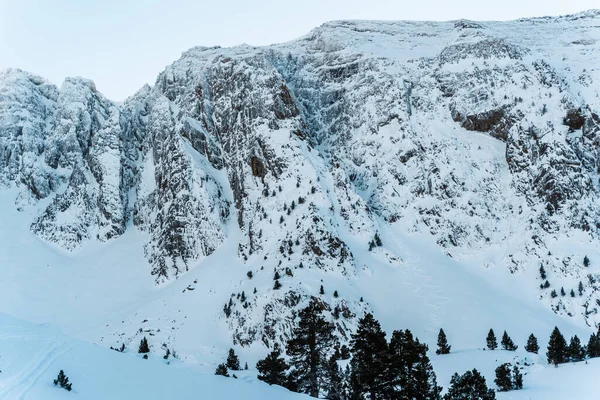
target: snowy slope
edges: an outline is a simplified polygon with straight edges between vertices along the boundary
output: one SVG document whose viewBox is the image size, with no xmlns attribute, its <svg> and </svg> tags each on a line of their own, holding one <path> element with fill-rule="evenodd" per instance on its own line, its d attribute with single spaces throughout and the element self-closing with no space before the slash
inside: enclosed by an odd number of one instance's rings
<svg viewBox="0 0 600 400">
<path fill-rule="evenodd" d="M 586 340 L 600 322 L 600 267 L 597 146 L 600 141 L 600 59 L 600 11 L 590 11 L 576 15 L 502 22 L 396 22 L 342 21 L 327 23 L 296 41 L 268 47 L 192 48 L 159 75 L 155 87 L 145 87 L 122 104 L 116 105 L 97 92 L 92 82 L 79 77 L 67 80 L 59 90 L 40 77 L 18 70 L 0 71 L 0 305 L 0 311 L 29 321 L 56 325 L 70 337 L 102 345 L 135 349 L 143 335 L 148 337 L 153 354 L 162 355 L 164 345 L 176 350 L 185 363 L 210 374 L 232 345 L 251 367 L 276 342 L 284 342 L 295 321 L 295 312 L 316 295 L 331 305 L 327 315 L 337 326 L 340 339 L 346 341 L 364 311 L 372 311 L 387 331 L 409 328 L 433 349 L 438 330 L 443 326 L 457 354 L 433 363 L 477 366 L 487 330 L 507 331 L 522 348 L 529 333 L 535 333 L 543 348 L 553 326 Z M 529 371 L 539 384 L 551 374 L 542 359 Z M 545 267 L 551 287 L 541 290 L 540 265 Z M 443 385 L 458 368 L 447 366 L 440 371 Z M 384 244 L 368 250 L 377 233 Z M 280 275 L 281 290 L 273 290 L 275 272 Z M 481 369 L 494 371 L 489 359 Z M 585 254 L 592 260 L 589 266 L 582 265 Z M 552 381 L 539 390 L 552 391 Z M 222 309 L 232 303 L 229 317 Z"/>
<path fill-rule="evenodd" d="M 280 387 L 271 387 L 251 377 L 242 376 L 238 379 L 220 377 L 191 369 L 172 359 L 168 363 L 160 357 L 151 357 L 146 361 L 139 354 L 121 353 L 68 338 L 55 327 L 34 325 L 0 314 L 1 327 L 0 342 L 2 373 L 0 377 L 0 399 L 83 399 L 87 400 L 98 399 L 195 399 L 199 397 L 210 399 L 226 398 L 263 399 L 300 399 L 309 397 L 290 392 Z M 52 383 L 62 368 L 73 385 L 71 392 L 55 387 Z"/>
</svg>

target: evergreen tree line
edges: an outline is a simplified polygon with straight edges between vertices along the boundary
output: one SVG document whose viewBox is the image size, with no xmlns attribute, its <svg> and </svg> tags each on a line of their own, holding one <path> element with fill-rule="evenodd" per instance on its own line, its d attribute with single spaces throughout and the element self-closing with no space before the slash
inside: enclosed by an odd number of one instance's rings
<svg viewBox="0 0 600 400">
<path fill-rule="evenodd" d="M 357 330 L 351 337 L 350 347 L 351 359 L 344 370 L 337 363 L 343 352 L 335 352 L 329 356 L 336 343 L 333 324 L 324 319 L 323 312 L 326 305 L 313 297 L 308 306 L 299 312 L 299 322 L 285 348 L 289 361 L 283 357 L 283 349 L 278 345 L 263 359 L 257 363 L 258 379 L 315 397 L 323 396 L 331 400 L 357 400 L 361 399 L 378 400 L 455 400 L 468 398 L 495 399 L 494 391 L 488 388 L 484 377 L 475 369 L 462 375 L 454 374 L 446 396 L 441 396 L 442 388 L 437 385 L 436 377 L 427 354 L 428 346 L 420 341 L 408 330 L 397 330 L 393 332 L 389 341 L 377 320 L 371 314 L 367 314 L 359 321 Z M 444 333 L 441 329 L 438 338 L 438 354 L 448 354 L 451 348 Z"/>
</svg>

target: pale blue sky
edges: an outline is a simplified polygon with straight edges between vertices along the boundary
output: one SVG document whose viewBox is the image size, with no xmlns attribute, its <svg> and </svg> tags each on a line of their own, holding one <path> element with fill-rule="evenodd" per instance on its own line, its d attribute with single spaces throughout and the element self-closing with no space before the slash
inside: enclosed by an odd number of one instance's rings
<svg viewBox="0 0 600 400">
<path fill-rule="evenodd" d="M 288 41 L 304 34 L 325 21 L 339 19 L 373 19 L 450 20 L 462 18 L 477 20 L 503 20 L 521 17 L 565 14 L 600 7 L 599 0 L 509 0 L 497 1 L 475 0 L 278 0 L 168 0 L 0 0 L 0 69 L 15 67 L 39 74 L 59 85 L 66 76 L 83 76 L 94 80 L 98 89 L 111 99 L 122 100 L 133 93 L 145 83 L 153 84 L 157 74 L 166 66 L 179 57 L 182 51 L 196 45 L 213 45 L 230 46 L 243 43 L 259 45 Z"/>
</svg>

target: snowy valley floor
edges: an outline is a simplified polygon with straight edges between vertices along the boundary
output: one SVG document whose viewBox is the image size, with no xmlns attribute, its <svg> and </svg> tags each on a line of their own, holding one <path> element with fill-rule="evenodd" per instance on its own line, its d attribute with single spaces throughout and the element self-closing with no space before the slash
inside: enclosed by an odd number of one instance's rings
<svg viewBox="0 0 600 400">
<path fill-rule="evenodd" d="M 162 399 L 275 399 L 280 400 L 309 398 L 275 386 L 271 387 L 255 379 L 252 371 L 239 371 L 239 379 L 218 377 L 175 360 L 168 364 L 159 356 L 152 356 L 148 361 L 135 353 L 122 354 L 96 345 L 68 338 L 55 327 L 28 323 L 3 314 L 0 317 L 0 399 L 39 399 L 48 400 L 59 399 L 120 400 L 143 399 L 147 400 Z M 493 380 L 494 368 L 501 363 L 525 358 L 534 365 L 525 368 L 525 386 L 523 390 L 497 394 L 497 399 L 541 399 L 552 400 L 575 399 L 594 399 L 597 388 L 595 377 L 600 374 L 600 360 L 562 365 L 557 368 L 546 365 L 542 357 L 535 357 L 525 352 L 487 351 L 476 349 L 456 351 L 448 356 L 431 356 L 440 384 L 447 386 L 451 375 L 455 370 L 462 371 L 475 367 L 481 371 L 489 382 Z M 53 386 L 52 382 L 62 368 L 74 385 L 71 393 Z"/>
</svg>

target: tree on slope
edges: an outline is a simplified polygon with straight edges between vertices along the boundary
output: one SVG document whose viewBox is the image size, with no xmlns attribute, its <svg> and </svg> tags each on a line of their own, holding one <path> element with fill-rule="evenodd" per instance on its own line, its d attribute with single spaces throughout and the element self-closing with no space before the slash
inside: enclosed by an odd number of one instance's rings
<svg viewBox="0 0 600 400">
<path fill-rule="evenodd" d="M 499 391 L 510 391 L 513 387 L 513 381 L 512 381 L 510 365 L 509 363 L 504 363 L 497 367 L 495 371 L 495 382 L 497 386 Z"/>
<path fill-rule="evenodd" d="M 593 358 L 600 357 L 600 337 L 596 334 L 592 333 L 590 337 L 587 347 L 587 354 L 589 358 Z"/>
<path fill-rule="evenodd" d="M 351 343 L 353 356 L 351 360 L 353 395 L 363 399 L 364 394 L 368 394 L 370 400 L 384 399 L 383 394 L 384 373 L 386 368 L 388 347 L 385 337 L 386 335 L 379 323 L 369 312 L 364 317 L 360 319 L 356 333 L 352 335 L 352 339 Z"/>
<path fill-rule="evenodd" d="M 239 359 L 235 352 L 233 348 L 230 348 L 226 362 L 226 364 L 227 368 L 231 370 L 236 371 L 240 370 L 240 364 Z"/>
<path fill-rule="evenodd" d="M 494 332 L 493 329 L 490 329 L 486 339 L 487 348 L 490 350 L 494 350 L 496 349 L 498 345 L 496 337 Z"/>
<path fill-rule="evenodd" d="M 451 385 L 443 400 L 495 400 L 495 392 L 487 387 L 485 378 L 475 369 L 468 371 L 461 375 L 455 373 L 451 379 Z"/>
<path fill-rule="evenodd" d="M 565 339 L 558 328 L 559 327 L 555 327 L 551 335 L 546 352 L 548 363 L 553 364 L 556 366 L 567 361 L 567 344 Z"/>
<path fill-rule="evenodd" d="M 523 387 L 523 376 L 519 370 L 519 369 L 516 364 L 513 368 L 513 389 L 518 390 L 522 389 Z"/>
<path fill-rule="evenodd" d="M 148 342 L 146 338 L 147 337 L 143 337 L 141 341 L 138 349 L 138 353 L 143 353 L 141 354 L 149 353 L 149 347 Z"/>
<path fill-rule="evenodd" d="M 539 350 L 539 346 L 537 340 L 537 338 L 532 334 L 531 333 L 528 339 L 525 348 L 525 350 L 528 352 L 537 354 Z"/>
<path fill-rule="evenodd" d="M 64 390 L 71 391 L 72 389 L 72 383 L 69 382 L 69 378 L 66 376 L 63 370 L 60 370 L 58 375 L 56 379 L 53 382 L 55 386 L 61 386 L 59 387 L 66 389 Z"/>
<path fill-rule="evenodd" d="M 291 358 L 290 364 L 294 369 L 294 373 L 297 379 L 300 391 L 308 394 L 313 397 L 318 397 L 320 392 L 321 384 L 326 374 L 326 356 L 328 352 L 333 346 L 335 342 L 335 337 L 333 336 L 334 326 L 323 318 L 322 313 L 324 309 L 323 304 L 313 297 L 308 306 L 299 312 L 300 320 L 298 326 L 292 331 L 292 337 L 287 344 L 287 353 Z"/>
<path fill-rule="evenodd" d="M 287 386 L 287 377 L 286 372 L 289 368 L 289 366 L 281 355 L 281 350 L 278 344 L 275 344 L 274 349 L 263 359 L 257 362 L 256 366 L 258 373 L 257 378 L 271 385 Z"/>
<path fill-rule="evenodd" d="M 215 375 L 226 376 L 224 377 L 229 377 L 228 371 L 226 365 L 223 363 L 222 363 L 218 365 L 215 371 Z"/>
<path fill-rule="evenodd" d="M 445 354 L 449 354 L 452 346 L 448 345 L 448 344 L 446 335 L 443 329 L 440 329 L 438 336 L 437 344 L 438 348 L 436 351 L 436 354 L 441 355 Z"/>
<path fill-rule="evenodd" d="M 580 340 L 577 335 L 576 335 L 571 338 L 570 343 L 568 349 L 568 356 L 570 361 L 575 362 L 582 361 L 585 357 L 586 353 L 585 349 L 582 345 Z"/>
<path fill-rule="evenodd" d="M 410 330 L 401 330 L 393 332 L 389 345 L 388 366 L 386 373 L 385 386 L 385 394 L 384 398 L 389 399 L 432 400 L 437 400 L 441 399 L 441 387 L 437 385 L 436 377 L 429 359 L 427 355 L 428 346 L 419 342 L 418 338 L 414 338 Z"/>
<path fill-rule="evenodd" d="M 504 331 L 503 336 L 501 342 L 502 347 L 504 350 L 515 351 L 519 347 L 517 346 L 516 346 L 512 340 L 508 335 L 506 331 Z"/>
</svg>

